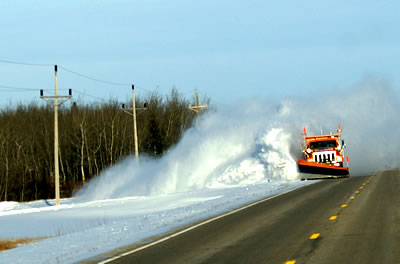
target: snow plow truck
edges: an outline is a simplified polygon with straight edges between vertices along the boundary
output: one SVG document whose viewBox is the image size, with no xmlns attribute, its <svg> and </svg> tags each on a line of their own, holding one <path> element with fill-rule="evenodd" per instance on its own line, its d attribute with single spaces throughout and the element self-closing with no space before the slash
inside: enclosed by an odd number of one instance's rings
<svg viewBox="0 0 400 264">
<path fill-rule="evenodd" d="M 339 178 L 350 177 L 348 163 L 349 165 L 349 157 L 344 155 L 344 150 L 346 146 L 343 140 L 340 141 L 342 130 L 340 124 L 336 134 L 313 136 L 308 136 L 305 126 L 303 132 L 304 142 L 302 149 L 304 159 L 298 158 L 298 167 L 302 180 L 309 179 Z M 343 166 L 346 162 L 347 167 Z"/>
</svg>

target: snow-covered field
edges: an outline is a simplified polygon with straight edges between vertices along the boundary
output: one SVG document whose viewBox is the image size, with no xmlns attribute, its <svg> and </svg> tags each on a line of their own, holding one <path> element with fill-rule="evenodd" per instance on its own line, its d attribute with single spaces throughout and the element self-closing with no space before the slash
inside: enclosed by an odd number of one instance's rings
<svg viewBox="0 0 400 264">
<path fill-rule="evenodd" d="M 313 103 L 287 100 L 277 106 L 257 99 L 242 102 L 238 105 L 203 115 L 195 127 L 187 131 L 178 145 L 159 159 L 152 159 L 141 156 L 139 163 L 130 157 L 103 171 L 72 198 L 62 200 L 59 207 L 53 206 L 54 201 L 36 201 L 28 203 L 0 202 L 0 239 L 45 237 L 43 240 L 0 253 L 0 263 L 73 263 L 156 235 L 160 235 L 191 223 L 223 213 L 260 199 L 291 190 L 309 183 L 300 181 L 295 160 L 300 155 L 301 131 L 305 125 L 310 134 L 334 132 L 339 122 L 344 130 L 343 137 L 349 147 L 347 152 L 351 161 L 350 168 L 352 175 L 378 169 L 399 167 L 399 144 L 397 139 L 399 119 L 399 106 L 391 88 L 380 80 L 366 78 L 340 99 L 330 96 L 317 98 Z M 369 148 L 365 148 L 366 141 Z"/>
<path fill-rule="evenodd" d="M 73 263 L 128 244 L 138 242 L 150 236 L 157 235 L 186 224 L 237 208 L 241 205 L 272 195 L 292 189 L 307 183 L 303 182 L 276 182 L 240 187 L 213 189 L 206 189 L 195 191 L 170 194 L 163 194 L 146 197 L 131 197 L 92 201 L 93 202 L 79 202 L 75 198 L 63 200 L 61 207 L 49 206 L 43 201 L 37 201 L 29 203 L 0 203 L 0 234 L 1 238 L 10 237 L 49 237 L 49 238 L 11 250 L 0 253 L 0 263 Z"/>
</svg>

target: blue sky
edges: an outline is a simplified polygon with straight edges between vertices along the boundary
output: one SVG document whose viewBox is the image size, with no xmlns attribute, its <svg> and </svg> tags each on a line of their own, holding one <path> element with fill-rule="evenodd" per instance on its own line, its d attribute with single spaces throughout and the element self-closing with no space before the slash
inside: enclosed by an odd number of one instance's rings
<svg viewBox="0 0 400 264">
<path fill-rule="evenodd" d="M 1 26 L 0 59 L 37 64 L 58 64 L 68 69 L 95 78 L 127 85 L 110 85 L 89 80 L 60 69 L 59 74 L 59 89 L 71 88 L 82 94 L 73 93 L 84 100 L 94 100 L 82 93 L 105 99 L 112 97 L 121 100 L 130 99 L 130 83 L 136 84 L 138 96 L 145 96 L 154 91 L 165 94 L 175 87 L 187 97 L 192 97 L 195 88 L 218 104 L 236 102 L 244 98 L 269 98 L 278 101 L 286 97 L 305 97 L 338 88 L 344 89 L 371 73 L 390 81 L 394 89 L 399 90 L 400 46 L 399 21 L 400 1 L 306 1 L 288 0 L 274 1 L 238 0 L 224 1 L 214 0 L 192 1 L 165 0 L 125 1 L 120 0 L 108 1 L 38 1 L 6 0 L 0 2 L 0 20 Z M 51 94 L 54 87 L 53 66 L 34 66 L 0 63 L 0 106 L 10 102 L 39 100 L 39 89 L 48 89 L 47 94 Z M 19 88 L 32 88 L 33 90 L 6 89 L 2 86 L 11 86 Z"/>
</svg>

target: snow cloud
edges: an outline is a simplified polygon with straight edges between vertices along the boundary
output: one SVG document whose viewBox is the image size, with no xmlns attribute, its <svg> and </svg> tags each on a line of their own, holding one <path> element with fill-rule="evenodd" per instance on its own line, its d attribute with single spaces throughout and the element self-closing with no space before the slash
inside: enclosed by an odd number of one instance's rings
<svg viewBox="0 0 400 264">
<path fill-rule="evenodd" d="M 388 82 L 373 76 L 366 76 L 363 80 L 340 92 L 333 90 L 317 96 L 310 96 L 307 100 L 287 99 L 278 104 L 259 99 L 244 100 L 235 105 L 204 114 L 193 129 L 188 130 L 178 145 L 159 159 L 151 159 L 141 155 L 139 163 L 131 157 L 104 171 L 77 194 L 80 198 L 90 200 L 180 192 L 206 188 L 233 187 L 272 181 L 291 181 L 299 179 L 295 160 L 301 156 L 302 130 L 305 125 L 309 134 L 336 132 L 339 123 L 343 128 L 343 138 L 347 146 L 346 153 L 350 158 L 350 174 L 355 176 L 383 169 L 398 167 L 400 162 L 399 148 L 400 144 L 396 139 L 399 123 L 400 108 L 395 93 Z"/>
</svg>

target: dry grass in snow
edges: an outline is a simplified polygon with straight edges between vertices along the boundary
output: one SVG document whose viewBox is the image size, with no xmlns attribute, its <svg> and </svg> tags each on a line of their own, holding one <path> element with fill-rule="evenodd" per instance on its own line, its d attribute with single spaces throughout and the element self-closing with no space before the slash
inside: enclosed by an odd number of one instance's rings
<svg viewBox="0 0 400 264">
<path fill-rule="evenodd" d="M 44 238 L 22 238 L 20 239 L 11 239 L 1 240 L 0 238 L 0 252 L 3 251 L 15 248 L 22 245 L 35 242 L 40 240 Z"/>
</svg>

